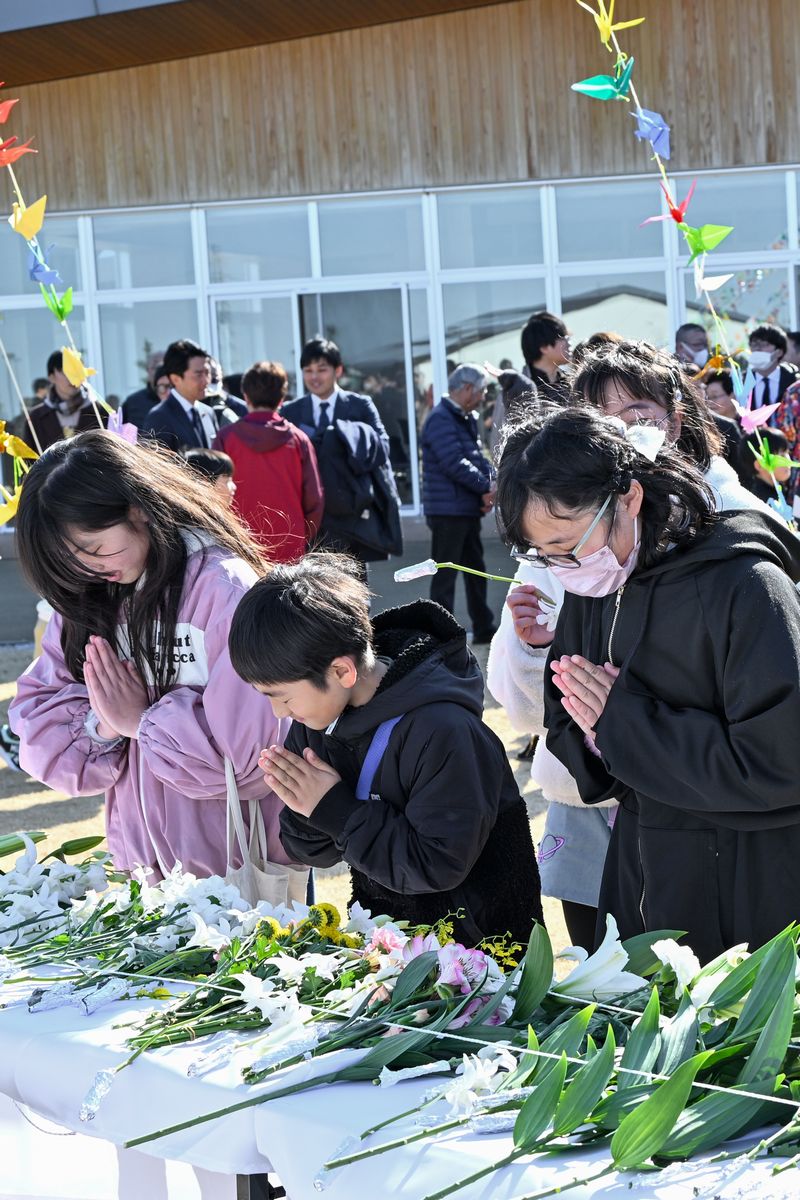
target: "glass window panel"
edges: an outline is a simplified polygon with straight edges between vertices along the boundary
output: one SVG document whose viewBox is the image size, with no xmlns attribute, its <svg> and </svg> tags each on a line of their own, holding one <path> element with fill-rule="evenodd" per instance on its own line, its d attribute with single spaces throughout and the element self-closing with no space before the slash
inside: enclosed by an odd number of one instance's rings
<svg viewBox="0 0 800 1200">
<path fill-rule="evenodd" d="M 28 403 L 38 403 L 33 397 L 33 380 L 45 376 L 48 356 L 65 343 L 63 330 L 43 304 L 41 309 L 25 309 L 0 311 L 0 331 L 9 359 L 23 395 Z M 4 362 L 0 361 L 0 419 L 11 420 L 22 414 L 17 394 Z M 79 350 L 86 353 L 86 331 L 82 306 L 76 306 L 69 320 L 70 328 Z M 103 379 L 96 382 L 97 390 L 102 393 Z"/>
<path fill-rule="evenodd" d="M 562 314 L 572 335 L 573 345 L 599 331 L 613 331 L 632 339 L 644 339 L 658 346 L 669 344 L 671 334 L 667 305 L 665 275 L 661 272 L 631 274 L 621 277 L 602 275 L 561 278 Z"/>
<path fill-rule="evenodd" d="M 480 191 L 444 193 L 437 197 L 441 265 L 445 268 L 499 266 L 543 262 L 540 190 L 515 188 Z"/>
<path fill-rule="evenodd" d="M 421 427 L 433 403 L 433 377 L 431 344 L 430 339 L 427 290 L 421 289 L 409 289 L 409 308 L 412 349 L 415 406 L 418 431 Z"/>
<path fill-rule="evenodd" d="M 245 206 L 207 209 L 206 218 L 210 278 L 211 282 L 254 282 L 267 279 L 305 277 L 311 274 L 307 207 L 303 205 L 276 205 L 261 207 Z"/>
<path fill-rule="evenodd" d="M 175 285 L 195 282 L 190 217 L 188 212 L 163 210 L 158 212 L 126 213 L 93 217 L 93 226 L 98 287 L 104 289 Z"/>
<path fill-rule="evenodd" d="M 319 223 L 323 275 L 353 275 L 402 270 L 423 270 L 425 265 L 421 207 L 420 198 L 396 198 L 335 201 L 319 203 Z"/>
<path fill-rule="evenodd" d="M 75 291 L 80 291 L 83 286 L 78 245 L 78 226 L 76 217 L 48 217 L 39 236 L 48 264 L 59 272 L 64 288 L 72 286 Z M 28 273 L 30 253 L 23 238 L 13 232 L 4 222 L 0 222 L 0 290 L 3 295 L 25 294 L 39 286 L 30 280 Z"/>
<path fill-rule="evenodd" d="M 545 308 L 545 285 L 542 279 L 498 282 L 486 281 L 443 285 L 443 298 L 447 360 L 445 369 L 448 375 L 461 361 L 482 364 L 485 360 L 499 367 L 519 368 L 522 364 L 520 337 L 522 327 L 533 312 Z M 496 397 L 496 385 L 491 385 L 487 390 L 482 413 L 482 434 L 488 446 L 491 429 L 491 417 Z"/>
<path fill-rule="evenodd" d="M 788 245 L 785 177 L 783 173 L 739 173 L 698 177 L 696 189 L 687 212 L 687 219 L 694 228 L 709 224 L 734 226 L 733 231 L 719 246 L 716 252 L 722 254 L 784 248 Z M 693 179 L 684 177 L 676 182 L 677 198 L 684 199 Z M 679 233 L 681 254 L 685 249 L 685 243 Z"/>
<path fill-rule="evenodd" d="M 107 392 L 124 400 L 129 394 L 142 388 L 146 380 L 146 359 L 149 354 L 164 349 L 171 341 L 183 338 L 198 339 L 198 322 L 197 305 L 193 299 L 128 303 L 104 303 L 99 306 L 105 384 Z"/>
<path fill-rule="evenodd" d="M 733 278 L 712 294 L 714 305 L 723 322 L 730 349 L 734 352 L 746 349 L 748 331 L 757 324 L 764 322 L 776 323 L 786 329 L 790 320 L 788 271 L 785 267 L 735 271 Z M 696 299 L 693 272 L 686 272 L 685 283 L 686 304 L 685 319 L 704 325 L 713 345 L 720 339 L 705 301 Z"/>
<path fill-rule="evenodd" d="M 402 504 L 412 502 L 411 459 L 409 448 L 409 422 L 401 293 L 399 288 L 379 290 L 306 295 L 301 298 L 301 320 L 303 341 L 319 333 L 335 341 L 342 353 L 344 364 L 341 386 L 345 389 L 368 395 L 375 403 L 389 437 L 391 462 Z"/>
<path fill-rule="evenodd" d="M 225 374 L 247 371 L 256 361 L 269 360 L 279 362 L 285 367 L 289 380 L 289 393 L 294 394 L 296 390 L 296 381 L 292 302 L 291 297 L 265 297 L 261 298 L 239 298 L 216 301 L 217 331 L 220 357 Z"/>
<path fill-rule="evenodd" d="M 602 182 L 556 187 L 559 257 L 563 261 L 571 261 L 662 256 L 663 250 L 661 223 L 638 227 L 648 216 L 660 214 L 662 193 L 654 181 L 624 181 L 609 183 Z"/>
</svg>

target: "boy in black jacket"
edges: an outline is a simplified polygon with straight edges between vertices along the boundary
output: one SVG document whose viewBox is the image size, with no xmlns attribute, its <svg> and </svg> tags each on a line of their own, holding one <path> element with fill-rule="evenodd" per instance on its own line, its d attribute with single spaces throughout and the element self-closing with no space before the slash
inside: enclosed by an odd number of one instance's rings
<svg viewBox="0 0 800 1200">
<path fill-rule="evenodd" d="M 291 859 L 324 868 L 344 860 L 352 867 L 354 902 L 415 924 L 429 924 L 456 912 L 455 937 L 468 945 L 505 933 L 526 944 L 534 920 L 542 921 L 539 876 L 526 812 L 501 743 L 482 721 L 483 681 L 462 629 L 446 611 L 426 600 L 385 612 L 370 623 L 367 591 L 349 558 L 316 552 L 294 564 L 277 566 L 242 599 L 232 622 L 229 645 L 234 670 L 270 699 L 276 715 L 294 719 L 285 746 L 265 749 L 260 760 L 268 784 L 287 805 L 281 817 L 281 839 Z"/>
</svg>

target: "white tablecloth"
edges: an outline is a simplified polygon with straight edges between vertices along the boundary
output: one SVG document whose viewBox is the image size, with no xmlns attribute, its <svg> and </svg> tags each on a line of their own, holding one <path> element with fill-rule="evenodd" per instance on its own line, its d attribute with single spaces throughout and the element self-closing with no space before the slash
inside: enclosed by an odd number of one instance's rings
<svg viewBox="0 0 800 1200">
<path fill-rule="evenodd" d="M 370 1084 L 339 1084 L 283 1098 L 148 1144 L 143 1153 L 125 1152 L 120 1158 L 107 1146 L 221 1107 L 255 1093 L 238 1082 L 241 1065 L 252 1055 L 239 1054 L 225 1067 L 201 1077 L 188 1077 L 187 1065 L 198 1057 L 198 1045 L 180 1046 L 145 1054 L 119 1075 L 93 1121 L 83 1125 L 78 1118 L 79 1107 L 97 1071 L 114 1066 L 124 1059 L 125 1025 L 153 1003 L 125 1001 L 87 1018 L 72 1008 L 32 1014 L 23 1006 L 0 1010 L 0 1092 L 60 1126 L 81 1133 L 80 1140 L 36 1131 L 29 1124 L 24 1135 L 15 1109 L 0 1106 L 0 1200 L 17 1196 L 92 1200 L 135 1199 L 228 1200 L 231 1176 L 275 1170 L 292 1200 L 319 1200 L 312 1182 L 322 1163 L 344 1140 L 387 1117 L 411 1109 L 432 1082 L 430 1077 L 383 1089 Z M 347 1168 L 332 1179 L 323 1195 L 333 1200 L 365 1200 L 390 1194 L 403 1200 L 417 1200 L 509 1152 L 509 1136 L 454 1135 L 445 1141 L 418 1143 Z M 800 1174 L 792 1171 L 773 1179 L 766 1161 L 726 1179 L 718 1167 L 696 1164 L 660 1175 L 622 1176 L 571 1191 L 574 1200 L 635 1196 L 672 1200 L 693 1200 L 698 1194 L 730 1200 L 743 1195 L 771 1198 L 800 1197 Z M 458 1194 L 465 1200 L 510 1200 L 597 1170 L 603 1154 L 588 1151 L 579 1156 L 545 1156 L 507 1169 Z M 72 1175 L 91 1161 L 96 1180 L 81 1191 L 70 1190 Z M 330 1057 L 293 1069 L 292 1079 L 332 1070 Z M 143 1169 L 146 1160 L 151 1165 L 153 1185 L 138 1191 L 125 1183 Z M 201 1169 L 180 1182 L 177 1162 Z M 286 1082 L 288 1070 L 261 1089 L 265 1092 Z M 344 1052 L 336 1058 L 341 1066 L 357 1057 L 357 1052 Z M 152 1156 L 173 1160 L 167 1167 L 152 1162 Z M 1 996 L 6 1003 L 14 992 L 7 986 Z M 393 1137 L 399 1125 L 374 1139 Z"/>
</svg>

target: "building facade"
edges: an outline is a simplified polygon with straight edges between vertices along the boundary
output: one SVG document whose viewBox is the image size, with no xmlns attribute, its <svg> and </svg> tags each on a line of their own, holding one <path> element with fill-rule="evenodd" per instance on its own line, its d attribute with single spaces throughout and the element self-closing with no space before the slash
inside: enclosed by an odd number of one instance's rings
<svg viewBox="0 0 800 1200">
<path fill-rule="evenodd" d="M 282 360 L 296 382 L 298 353 L 305 338 L 321 331 L 341 344 L 351 385 L 374 396 L 389 430 L 401 494 L 409 511 L 419 507 L 416 433 L 430 403 L 445 387 L 449 362 L 520 362 L 519 329 L 530 312 L 542 306 L 563 313 L 576 338 L 610 327 L 666 345 L 683 319 L 703 319 L 685 249 L 673 222 L 640 225 L 663 206 L 646 144 L 634 139 L 629 105 L 597 103 L 570 91 L 569 83 L 612 66 L 586 13 L 568 0 L 522 0 L 478 6 L 411 4 L 408 19 L 371 25 L 355 0 L 336 12 L 360 26 L 300 35 L 322 18 L 314 5 L 292 5 L 297 27 L 289 32 L 247 25 L 252 44 L 184 55 L 205 47 L 202 0 L 138 8 L 139 37 L 106 31 L 121 65 L 92 73 L 76 49 L 93 28 L 92 19 L 62 23 L 73 40 L 71 57 L 20 52 L 54 30 L 0 31 L 0 75 L 22 102 L 4 131 L 35 137 L 40 153 L 21 160 L 17 170 L 27 199 L 48 192 L 45 240 L 55 245 L 49 260 L 76 289 L 72 330 L 107 395 L 123 397 L 141 384 L 145 354 L 182 335 L 198 338 L 232 373 L 263 357 Z M 734 225 L 735 231 L 714 256 L 714 269 L 735 276 L 717 295 L 735 345 L 755 317 L 797 325 L 800 56 L 793 0 L 774 0 L 759 12 L 736 12 L 741 36 L 730 36 L 730 6 L 723 0 L 641 0 L 633 13 L 647 22 L 627 35 L 642 103 L 663 112 L 672 127 L 673 188 L 681 198 L 698 179 L 690 220 Z M 11 231 L 0 230 L 0 334 L 25 395 L 61 333 L 28 277 L 25 247 Z M 19 410 L 11 378 L 0 370 L 0 418 Z M 191 11 L 199 21 L 177 46 L 163 33 Z M 13 38 L 17 57 L 3 59 Z"/>
</svg>

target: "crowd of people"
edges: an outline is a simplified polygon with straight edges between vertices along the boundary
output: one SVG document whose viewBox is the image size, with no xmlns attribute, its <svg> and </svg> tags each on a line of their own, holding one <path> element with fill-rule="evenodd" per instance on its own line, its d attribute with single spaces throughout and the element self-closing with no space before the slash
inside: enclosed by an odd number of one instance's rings
<svg viewBox="0 0 800 1200">
<path fill-rule="evenodd" d="M 604 331 L 573 348 L 563 319 L 538 311 L 522 329 L 520 370 L 454 363 L 446 393 L 428 414 L 421 435 L 423 502 L 433 561 L 463 565 L 472 643 L 490 643 L 487 682 L 515 727 L 532 738 L 531 774 L 549 804 L 538 852 L 504 748 L 482 720 L 483 680 L 464 631 L 454 619 L 455 571 L 434 573 L 429 597 L 371 616 L 366 564 L 403 551 L 388 435 L 370 398 L 342 390 L 343 357 L 332 341 L 314 337 L 301 353 L 304 395 L 289 401 L 286 370 L 277 362 L 257 362 L 232 386 L 203 348 L 183 338 L 148 363 L 148 386 L 122 403 L 122 420 L 138 428 L 136 444 L 100 430 L 90 395 L 68 383 L 57 353 L 48 361 L 49 392 L 29 415 L 44 451 L 23 482 L 16 527 L 19 558 L 29 580 L 52 613 L 37 659 L 20 679 L 10 716 L 24 770 L 71 795 L 105 793 L 108 840 L 117 867 L 165 873 L 177 862 L 201 874 L 235 871 L 247 849 L 230 845 L 230 809 L 265 828 L 267 862 L 285 874 L 344 861 L 351 867 L 354 900 L 419 925 L 448 917 L 468 945 L 501 936 L 522 944 L 541 913 L 541 893 L 560 900 L 573 943 L 592 949 L 613 914 L 623 937 L 658 928 L 680 929 L 703 961 L 741 941 L 757 946 L 800 915 L 793 860 L 800 846 L 800 803 L 790 738 L 800 716 L 800 540 L 787 521 L 800 464 L 800 337 L 765 323 L 752 330 L 746 360 L 756 380 L 749 403 L 766 418 L 756 436 L 744 436 L 732 374 L 700 325 L 681 326 L 672 352 Z M 502 615 L 488 605 L 481 529 L 492 510 L 517 566 Z M 478 415 L 491 385 L 496 388 L 490 456 Z"/>
</svg>

